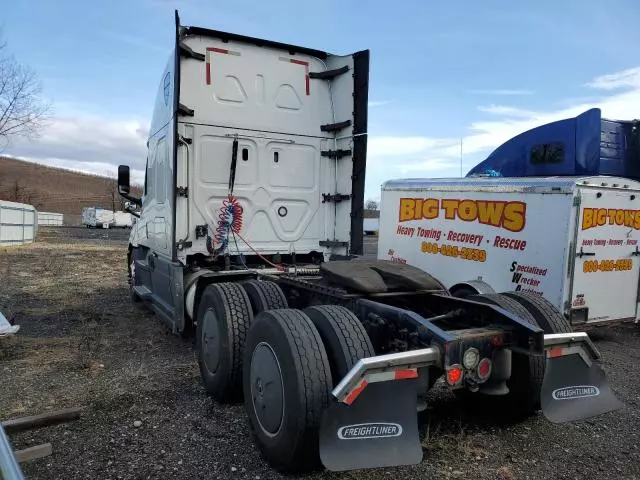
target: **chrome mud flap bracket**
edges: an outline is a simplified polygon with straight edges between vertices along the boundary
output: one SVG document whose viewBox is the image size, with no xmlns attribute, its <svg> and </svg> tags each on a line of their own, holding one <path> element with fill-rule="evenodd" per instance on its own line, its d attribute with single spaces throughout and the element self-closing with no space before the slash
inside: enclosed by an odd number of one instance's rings
<svg viewBox="0 0 640 480">
<path fill-rule="evenodd" d="M 608 383 L 604 372 L 598 364 L 600 354 L 587 334 L 583 332 L 544 335 L 544 345 L 547 360 L 541 395 L 541 406 L 544 416 L 553 423 L 561 423 L 584 419 L 622 408 L 624 404 L 618 400 Z"/>
<path fill-rule="evenodd" d="M 417 418 L 418 368 L 440 364 L 440 351 L 436 346 L 425 349 L 366 358 L 359 361 L 333 390 L 329 406 L 323 414 L 320 431 L 320 457 L 323 464 L 328 470 L 337 471 L 416 464 L 421 462 L 423 454 L 420 442 Z"/>
</svg>

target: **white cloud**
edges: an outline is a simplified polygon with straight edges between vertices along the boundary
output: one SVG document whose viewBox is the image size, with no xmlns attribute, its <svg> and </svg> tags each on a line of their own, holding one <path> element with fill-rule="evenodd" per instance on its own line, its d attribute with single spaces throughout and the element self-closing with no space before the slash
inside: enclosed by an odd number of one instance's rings
<svg viewBox="0 0 640 480">
<path fill-rule="evenodd" d="M 635 67 L 619 72 L 611 74 L 599 76 L 590 82 L 588 82 L 585 86 L 598 89 L 607 90 L 612 90 L 627 87 L 637 88 L 640 83 L 640 67 Z"/>
<path fill-rule="evenodd" d="M 74 168 L 81 166 L 84 170 L 92 173 L 103 174 L 106 165 L 115 168 L 120 164 L 129 164 L 133 169 L 144 170 L 146 155 L 146 139 L 149 126 L 147 122 L 136 119 L 104 119 L 94 116 L 77 116 L 54 117 L 39 137 L 32 140 L 21 138 L 14 139 L 3 153 L 13 156 L 51 164 L 55 158 L 56 165 L 62 166 L 60 162 L 65 162 Z"/>
<path fill-rule="evenodd" d="M 457 168 L 459 169 L 459 160 L 457 164 L 454 159 L 448 158 L 430 158 L 432 159 L 423 160 L 413 163 L 399 165 L 398 167 L 403 174 L 411 174 L 415 173 L 428 174 L 433 174 L 451 171 L 452 169 Z"/>
<path fill-rule="evenodd" d="M 497 105 L 491 105 L 487 106 L 479 106 L 478 109 L 479 111 L 496 115 L 503 115 L 507 117 L 529 117 L 535 113 L 529 110 L 525 110 L 517 108 L 507 106 Z"/>
<path fill-rule="evenodd" d="M 467 93 L 477 95 L 507 96 L 515 96 L 532 95 L 536 92 L 528 89 L 474 89 L 472 90 L 468 90 Z"/>
<path fill-rule="evenodd" d="M 432 149 L 445 147 L 450 145 L 457 140 L 441 138 L 436 138 L 417 136 L 373 136 L 369 138 L 367 150 L 369 157 L 398 156 L 421 154 Z"/>
</svg>

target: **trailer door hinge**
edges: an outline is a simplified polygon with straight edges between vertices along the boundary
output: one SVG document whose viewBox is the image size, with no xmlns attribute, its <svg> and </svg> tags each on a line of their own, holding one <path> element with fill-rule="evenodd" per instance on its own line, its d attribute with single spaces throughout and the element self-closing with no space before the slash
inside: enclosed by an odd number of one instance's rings
<svg viewBox="0 0 640 480">
<path fill-rule="evenodd" d="M 337 150 L 331 150 L 321 151 L 321 157 L 325 157 L 338 159 L 347 156 L 351 156 L 353 152 L 349 149 L 339 149 Z"/>
<path fill-rule="evenodd" d="M 345 200 L 349 200 L 352 196 L 348 194 L 342 194 L 338 193 L 334 194 L 323 193 L 322 196 L 323 198 L 322 203 L 332 202 L 337 203 L 338 203 Z"/>
<path fill-rule="evenodd" d="M 206 237 L 208 233 L 208 227 L 205 223 L 205 225 L 197 225 L 195 228 L 195 233 L 196 239 L 204 237 Z"/>
<path fill-rule="evenodd" d="M 348 247 L 348 242 L 335 240 L 326 240 L 322 241 L 319 241 L 319 246 L 323 247 L 330 248 Z"/>
<path fill-rule="evenodd" d="M 176 192 L 177 196 L 188 198 L 188 187 L 184 187 L 180 186 L 181 187 L 177 187 Z"/>
<path fill-rule="evenodd" d="M 573 201 L 573 206 L 579 206 L 581 203 L 581 198 L 578 196 L 574 196 Z"/>
</svg>

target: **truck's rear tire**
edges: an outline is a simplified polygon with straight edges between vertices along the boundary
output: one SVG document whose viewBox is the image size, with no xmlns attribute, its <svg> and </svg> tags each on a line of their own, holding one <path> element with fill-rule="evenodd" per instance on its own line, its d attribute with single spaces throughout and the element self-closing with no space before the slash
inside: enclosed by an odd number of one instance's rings
<svg viewBox="0 0 640 480">
<path fill-rule="evenodd" d="M 572 331 L 571 325 L 561 312 L 559 312 L 553 304 L 543 297 L 526 292 L 505 292 L 502 294 L 516 301 L 524 307 L 535 319 L 538 325 L 543 329 L 545 333 L 568 333 Z"/>
<path fill-rule="evenodd" d="M 363 358 L 374 356 L 375 352 L 365 329 L 357 316 L 345 307 L 334 305 L 321 305 L 307 308 L 303 311 L 311 320 L 317 329 L 325 347 L 330 365 L 334 387 L 358 361 Z"/>
<path fill-rule="evenodd" d="M 219 402 L 227 402 L 236 400 L 241 397 L 242 381 L 242 362 L 244 347 L 248 331 L 253 319 L 251 305 L 244 289 L 237 283 L 222 283 L 209 285 L 205 288 L 199 302 L 197 317 L 196 340 L 198 359 L 201 375 L 207 393 Z"/>
<path fill-rule="evenodd" d="M 545 372 L 546 360 L 543 355 L 528 355 L 512 352 L 512 360 L 511 377 L 506 382 L 510 392 L 505 395 L 493 397 L 482 395 L 488 406 L 493 406 L 496 412 L 510 420 L 516 420 L 533 415 L 539 407 L 541 390 Z M 501 294 L 473 295 L 468 299 L 497 306 L 538 327 L 537 322 L 527 309 L 513 299 Z M 475 399 L 480 396 L 474 395 Z"/>
<path fill-rule="evenodd" d="M 284 309 L 288 308 L 288 303 L 283 291 L 275 282 L 269 281 L 250 280 L 242 284 L 249 298 L 253 310 L 254 316 L 265 310 L 280 309 Z"/>
<path fill-rule="evenodd" d="M 265 311 L 257 316 L 249 331 L 244 358 L 243 382 L 245 406 L 253 436 L 263 456 L 272 467 L 282 472 L 303 471 L 320 466 L 318 436 L 322 412 L 328 405 L 331 380 L 330 365 L 319 333 L 309 318 L 300 310 L 284 309 Z"/>
</svg>

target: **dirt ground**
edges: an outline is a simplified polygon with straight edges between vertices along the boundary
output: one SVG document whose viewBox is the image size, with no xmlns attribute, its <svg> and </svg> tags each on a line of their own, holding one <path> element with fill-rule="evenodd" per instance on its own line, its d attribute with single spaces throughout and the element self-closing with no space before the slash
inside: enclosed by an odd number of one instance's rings
<svg viewBox="0 0 640 480">
<path fill-rule="evenodd" d="M 192 342 L 171 335 L 154 316 L 136 309 L 128 301 L 124 246 L 102 242 L 65 242 L 50 238 L 30 246 L 0 249 L 0 310 L 22 328 L 16 337 L 0 339 L 0 419 L 4 419 L 66 407 L 87 406 L 87 411 L 80 420 L 11 436 L 15 448 L 47 442 L 53 443 L 53 455 L 24 465 L 26 477 L 36 479 L 144 479 L 155 478 L 270 479 L 283 478 L 263 462 L 249 435 L 243 405 L 221 406 L 209 400 L 201 386 Z M 504 425 L 477 412 L 468 412 L 446 391 L 434 390 L 429 410 L 420 417 L 424 460 L 418 466 L 339 474 L 320 472 L 305 477 L 354 479 L 423 478 L 537 479 L 640 478 L 640 327 L 628 325 L 600 330 L 594 334 L 613 387 L 626 406 L 624 410 L 574 424 L 554 426 L 539 415 L 517 425 Z"/>
</svg>

